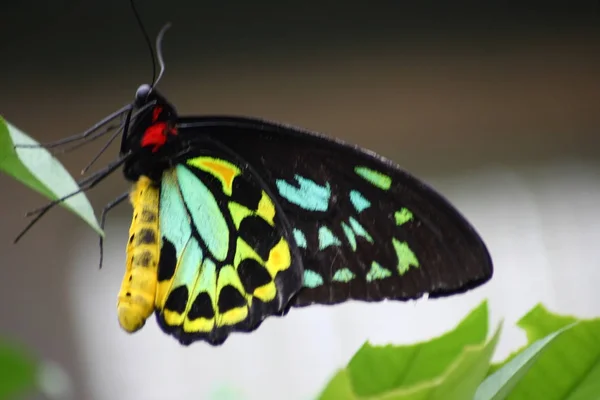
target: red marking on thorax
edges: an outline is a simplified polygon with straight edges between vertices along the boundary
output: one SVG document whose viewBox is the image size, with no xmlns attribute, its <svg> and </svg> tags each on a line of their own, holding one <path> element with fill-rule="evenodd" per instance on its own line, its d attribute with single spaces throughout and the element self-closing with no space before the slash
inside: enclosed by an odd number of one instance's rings
<svg viewBox="0 0 600 400">
<path fill-rule="evenodd" d="M 152 122 L 156 122 L 158 118 L 162 112 L 163 111 L 163 107 L 161 106 L 156 106 L 153 110 Z"/>
<path fill-rule="evenodd" d="M 141 147 L 153 146 L 152 153 L 157 151 L 166 143 L 168 134 L 176 135 L 177 131 L 175 127 L 169 127 L 167 122 L 156 122 L 164 109 L 160 106 L 156 106 L 153 110 L 152 119 L 153 124 L 148 127 L 144 133 L 141 140 Z"/>
</svg>

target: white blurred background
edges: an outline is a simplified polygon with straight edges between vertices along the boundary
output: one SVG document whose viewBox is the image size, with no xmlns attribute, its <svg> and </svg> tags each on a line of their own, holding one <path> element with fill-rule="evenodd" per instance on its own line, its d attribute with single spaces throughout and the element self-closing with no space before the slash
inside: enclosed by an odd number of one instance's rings
<svg viewBox="0 0 600 400">
<path fill-rule="evenodd" d="M 483 299 L 489 299 L 493 328 L 504 318 L 504 331 L 495 359 L 500 359 L 526 342 L 514 322 L 540 301 L 553 311 L 590 317 L 600 315 L 600 220 L 597 209 L 600 202 L 600 39 L 598 6 L 571 12 L 507 10 L 483 8 L 467 13 L 449 9 L 410 10 L 400 5 L 330 7 L 310 0 L 297 9 L 274 2 L 210 4 L 182 0 L 175 6 L 156 1 L 140 2 L 140 10 L 152 37 L 167 19 L 174 23 L 163 42 L 167 69 L 160 89 L 186 114 L 224 113 L 260 116 L 320 131 L 380 152 L 430 183 L 454 203 L 476 227 L 488 245 L 495 264 L 495 278 L 482 288 L 452 298 L 408 303 L 357 303 L 292 310 L 285 318 L 270 318 L 253 334 L 235 334 L 217 349 L 200 343 L 185 348 L 159 330 L 153 318 L 134 336 L 121 332 L 116 319 L 116 298 L 124 269 L 124 251 L 131 214 L 126 204 L 108 218 L 105 267 L 98 271 L 97 236 L 82 222 L 62 209 L 51 212 L 17 247 L 11 241 L 25 223 L 22 215 L 45 200 L 6 176 L 1 176 L 0 283 L 0 336 L 28 346 L 36 355 L 59 363 L 71 378 L 75 399 L 313 399 L 337 368 L 342 368 L 366 339 L 376 343 L 409 343 L 428 339 L 450 329 Z M 0 111 L 4 117 L 42 142 L 79 132 L 128 101 L 139 84 L 150 80 L 149 56 L 126 3 L 110 0 L 93 5 L 72 1 L 49 3 L 27 1 L 10 5 L 1 29 L 3 54 Z M 89 194 L 97 211 L 129 186 L 118 173 Z M 61 158 L 75 175 L 92 157 L 99 145 L 91 146 Z M 98 165 L 115 156 L 115 145 Z"/>
</svg>

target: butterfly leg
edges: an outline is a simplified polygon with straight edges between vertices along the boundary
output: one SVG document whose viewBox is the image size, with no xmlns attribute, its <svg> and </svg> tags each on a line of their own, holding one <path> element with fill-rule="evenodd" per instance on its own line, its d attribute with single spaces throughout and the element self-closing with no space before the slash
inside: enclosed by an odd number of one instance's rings
<svg viewBox="0 0 600 400">
<path fill-rule="evenodd" d="M 85 139 L 101 128 L 126 112 L 129 112 L 133 107 L 129 104 L 106 117 L 84 132 L 82 133 L 64 138 L 57 141 L 45 144 L 37 144 L 33 145 L 25 144 L 21 145 L 17 144 L 16 143 L 15 148 L 35 148 L 42 147 L 47 149 L 56 147 L 76 141 Z M 107 128 L 102 131 L 102 135 L 111 130 Z"/>
<path fill-rule="evenodd" d="M 26 215 L 29 216 L 37 214 L 15 239 L 13 243 L 17 243 L 30 228 L 46 213 L 57 204 L 59 204 L 69 198 L 90 189 L 103 180 L 128 160 L 130 156 L 126 156 L 115 161 L 104 169 L 99 171 L 87 178 L 79 182 L 80 188 L 76 191 L 53 201 L 52 201 L 43 207 L 27 213 Z"/>
<path fill-rule="evenodd" d="M 125 200 L 129 196 L 129 191 L 123 193 L 104 207 L 101 214 L 101 219 L 100 228 L 104 231 L 106 217 L 108 213 L 114 208 Z M 100 258 L 99 269 L 103 268 L 102 267 L 103 261 L 103 239 L 104 239 L 102 235 L 100 235 L 99 242 L 100 254 Z"/>
</svg>

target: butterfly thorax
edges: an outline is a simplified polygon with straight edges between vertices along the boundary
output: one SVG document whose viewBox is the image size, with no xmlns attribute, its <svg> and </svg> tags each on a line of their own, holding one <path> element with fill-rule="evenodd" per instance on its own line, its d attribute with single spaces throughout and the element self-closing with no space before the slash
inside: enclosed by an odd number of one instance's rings
<svg viewBox="0 0 600 400">
<path fill-rule="evenodd" d="M 132 122 L 123 149 L 126 153 L 132 153 L 131 159 L 124 166 L 124 176 L 131 181 L 137 181 L 140 176 L 146 176 L 155 181 L 159 181 L 163 171 L 172 165 L 172 156 L 179 142 L 176 122 L 178 117 L 175 109 L 160 93 L 146 85 L 142 85 L 136 93 L 135 108 L 139 113 Z"/>
</svg>

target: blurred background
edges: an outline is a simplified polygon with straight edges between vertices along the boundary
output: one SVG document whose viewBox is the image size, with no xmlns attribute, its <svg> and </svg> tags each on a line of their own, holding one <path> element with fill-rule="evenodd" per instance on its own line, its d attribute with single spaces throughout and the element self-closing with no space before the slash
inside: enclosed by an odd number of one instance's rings
<svg viewBox="0 0 600 400">
<path fill-rule="evenodd" d="M 305 2 L 284 4 L 276 1 L 229 2 L 167 1 L 139 1 L 138 8 L 152 41 L 165 21 L 174 23 L 163 42 L 166 72 L 159 88 L 184 115 L 209 113 L 250 115 L 290 123 L 364 146 L 386 156 L 434 186 L 465 214 L 486 241 L 495 262 L 495 277 L 485 286 L 461 296 L 432 301 L 370 304 L 357 303 L 292 310 L 285 319 L 269 319 L 253 334 L 231 336 L 223 347 L 213 348 L 201 343 L 185 348 L 159 330 L 153 318 L 134 336 L 122 332 L 116 320 L 116 298 L 124 270 L 124 254 L 131 207 L 123 205 L 109 217 L 104 268 L 98 271 L 97 236 L 81 220 L 61 208 L 50 213 L 16 246 L 11 242 L 26 222 L 22 215 L 46 200 L 5 175 L 0 176 L 1 197 L 0 250 L 0 335 L 29 347 L 36 355 L 60 364 L 72 381 L 71 399 L 311 399 L 367 339 L 377 343 L 408 343 L 427 339 L 450 329 L 484 298 L 489 300 L 494 325 L 503 317 L 505 327 L 496 360 L 525 343 L 514 322 L 539 301 L 554 311 L 588 317 L 600 315 L 600 221 L 598 210 L 600 200 L 600 7 L 597 2 L 573 2 L 568 10 L 546 3 L 544 9 L 485 6 L 467 9 L 428 1 L 409 9 L 404 2 Z M 0 49 L 0 114 L 39 141 L 46 142 L 79 132 L 131 100 L 139 84 L 151 81 L 151 61 L 127 0 L 88 2 L 82 0 L 24 1 L 3 4 Z M 118 173 L 88 194 L 97 211 L 129 186 Z M 75 176 L 101 145 L 96 144 L 60 158 Z M 101 161 L 107 162 L 118 150 L 114 146 Z"/>
</svg>

